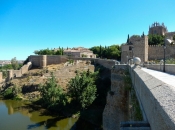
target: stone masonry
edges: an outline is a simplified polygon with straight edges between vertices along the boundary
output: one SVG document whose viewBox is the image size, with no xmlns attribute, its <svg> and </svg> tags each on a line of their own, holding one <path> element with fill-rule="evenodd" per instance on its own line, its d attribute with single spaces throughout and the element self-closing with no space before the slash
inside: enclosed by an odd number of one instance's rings
<svg viewBox="0 0 175 130">
<path fill-rule="evenodd" d="M 112 91 L 108 92 L 107 99 L 107 103 L 104 110 L 103 115 L 103 129 L 106 130 L 116 130 L 120 129 L 120 123 L 121 121 L 125 121 L 129 120 L 128 117 L 128 107 L 127 103 L 128 99 L 127 99 L 128 97 L 124 87 L 124 85 L 123 76 L 125 72 L 124 68 L 125 70 L 126 65 L 120 65 L 120 68 L 116 68 L 111 70 L 111 90 Z"/>
<path fill-rule="evenodd" d="M 140 58 L 142 62 L 146 62 L 150 60 L 160 60 L 164 58 L 164 48 L 163 46 L 153 45 L 148 45 L 148 36 L 143 36 L 145 35 L 139 36 L 140 35 L 135 35 L 131 37 L 130 36 L 130 39 L 128 35 L 128 40 L 126 44 L 124 45 L 122 45 L 121 62 L 122 63 L 127 63 L 129 59 L 131 59 L 134 57 L 138 57 Z M 160 25 L 160 24 L 156 22 L 149 28 L 149 34 L 153 34 L 166 35 L 164 36 L 172 41 L 173 41 L 173 37 L 175 34 L 175 32 L 167 32 L 167 28 L 163 25 L 165 24 Z M 166 58 L 175 58 L 175 45 L 166 44 L 166 48 L 165 50 L 166 54 Z"/>
</svg>

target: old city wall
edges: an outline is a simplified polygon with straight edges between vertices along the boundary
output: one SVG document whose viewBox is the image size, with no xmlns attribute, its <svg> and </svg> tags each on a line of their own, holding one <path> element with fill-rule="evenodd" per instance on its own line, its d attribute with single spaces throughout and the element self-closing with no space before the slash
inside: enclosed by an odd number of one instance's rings
<svg viewBox="0 0 175 130">
<path fill-rule="evenodd" d="M 7 72 L 8 74 L 7 81 L 13 78 L 14 77 L 20 77 L 27 72 L 28 72 L 28 70 L 32 67 L 32 63 L 30 62 L 26 63 L 28 64 L 23 65 L 20 69 L 21 70 L 8 70 Z"/>
<path fill-rule="evenodd" d="M 58 64 L 63 63 L 67 61 L 67 57 L 66 56 L 54 55 L 30 55 L 29 57 L 29 61 L 32 62 L 33 67 L 34 66 L 41 67 L 42 68 L 48 66 L 46 65 L 54 64 Z"/>
<path fill-rule="evenodd" d="M 47 65 L 56 64 L 58 64 L 63 63 L 67 61 L 67 57 L 65 56 L 60 56 L 52 55 L 48 55 L 47 58 Z"/>
<path fill-rule="evenodd" d="M 146 36 L 141 36 L 143 37 L 138 36 L 134 36 L 130 38 L 130 43 L 122 46 L 121 61 L 121 63 L 126 63 L 129 61 L 126 61 L 132 58 L 134 55 L 134 57 L 138 57 L 140 58 L 142 62 L 144 62 L 148 60 L 148 37 Z M 130 47 L 134 47 L 133 49 L 129 49 Z M 128 59 L 127 58 L 128 55 Z"/>
<path fill-rule="evenodd" d="M 159 80 L 154 77 L 143 71 L 140 67 L 132 66 L 133 67 L 129 67 L 132 83 L 136 92 L 137 94 L 138 92 L 137 98 L 139 98 L 143 107 L 144 112 L 150 125 L 152 130 L 173 130 L 175 127 L 175 114 L 174 107 L 173 103 L 175 98 L 175 89 L 171 86 Z"/>
<path fill-rule="evenodd" d="M 149 45 L 148 52 L 149 52 L 148 55 L 148 59 L 151 60 L 155 60 L 155 59 L 159 60 L 164 58 L 164 50 L 163 46 L 153 45 Z M 166 58 L 175 58 L 175 45 L 167 45 L 165 50 L 166 54 Z"/>
</svg>

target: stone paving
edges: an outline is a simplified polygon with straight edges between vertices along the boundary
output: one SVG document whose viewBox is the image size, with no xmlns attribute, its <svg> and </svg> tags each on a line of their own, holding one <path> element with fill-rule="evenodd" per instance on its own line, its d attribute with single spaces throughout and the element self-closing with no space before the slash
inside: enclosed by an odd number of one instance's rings
<svg viewBox="0 0 175 130">
<path fill-rule="evenodd" d="M 170 74 L 158 71 L 145 68 L 142 68 L 142 70 L 151 75 L 165 83 L 170 85 L 174 87 L 175 87 L 175 75 Z"/>
</svg>

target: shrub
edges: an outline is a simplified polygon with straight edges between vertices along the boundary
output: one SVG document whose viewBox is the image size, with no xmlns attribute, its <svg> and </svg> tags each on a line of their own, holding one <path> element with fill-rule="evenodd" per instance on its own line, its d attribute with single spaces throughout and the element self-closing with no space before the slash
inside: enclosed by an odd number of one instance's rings
<svg viewBox="0 0 175 130">
<path fill-rule="evenodd" d="M 40 89 L 39 89 L 41 96 L 41 100 L 43 101 L 43 105 L 44 105 L 48 107 L 50 107 L 61 103 L 63 104 L 65 103 L 64 96 L 63 92 L 61 88 L 57 83 L 55 76 L 54 77 L 53 73 L 51 73 L 51 78 L 48 78 L 46 83 L 44 85 L 40 86 Z"/>
<path fill-rule="evenodd" d="M 96 76 L 97 78 L 97 73 L 95 73 L 95 74 L 88 71 L 86 72 L 84 72 L 80 74 L 77 74 L 75 78 L 71 79 L 68 85 L 68 94 L 72 100 L 73 101 L 75 101 L 81 108 L 85 108 L 90 105 L 91 105 L 93 101 L 94 101 L 96 97 L 96 93 L 97 89 L 95 84 Z"/>
<path fill-rule="evenodd" d="M 13 91 L 12 88 L 8 88 L 4 91 L 3 96 L 5 99 L 10 99 L 14 97 Z"/>
</svg>

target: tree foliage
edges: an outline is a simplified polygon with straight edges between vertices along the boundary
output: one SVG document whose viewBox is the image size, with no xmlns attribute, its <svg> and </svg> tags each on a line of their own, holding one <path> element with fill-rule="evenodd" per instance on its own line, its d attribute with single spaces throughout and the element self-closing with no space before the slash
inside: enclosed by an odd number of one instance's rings
<svg viewBox="0 0 175 130">
<path fill-rule="evenodd" d="M 76 77 L 70 80 L 68 86 L 68 95 L 71 97 L 72 101 L 73 101 L 82 108 L 86 108 L 87 106 L 91 105 L 93 101 L 94 101 L 96 97 L 96 93 L 97 89 L 95 83 L 95 81 L 98 76 L 98 72 L 94 73 L 92 73 L 88 71 L 86 72 L 84 72 L 80 74 L 77 74 Z"/>
<path fill-rule="evenodd" d="M 15 57 L 11 59 L 11 64 L 13 69 L 15 70 L 19 69 L 19 64 L 17 60 L 16 61 L 16 57 Z"/>
<path fill-rule="evenodd" d="M 40 92 L 41 98 L 43 101 L 43 105 L 47 106 L 48 107 L 53 106 L 59 103 L 63 103 L 63 99 L 64 95 L 62 90 L 60 86 L 57 83 L 55 76 L 54 77 L 53 73 L 51 73 L 51 78 L 48 78 L 46 83 L 42 86 L 41 86 L 39 90 Z"/>
<path fill-rule="evenodd" d="M 53 50 L 48 48 L 46 49 L 42 49 L 38 51 L 39 50 L 34 51 L 35 54 L 40 55 L 63 55 L 63 48 L 58 47 L 60 48 L 57 50 Z"/>
<path fill-rule="evenodd" d="M 97 57 L 105 58 L 112 59 L 116 59 L 120 60 L 121 54 L 121 49 L 119 45 L 113 45 L 106 47 L 102 47 L 101 45 L 99 46 L 95 46 L 89 49 L 92 51 L 93 51 L 94 54 L 97 54 Z"/>
<path fill-rule="evenodd" d="M 165 37 L 161 35 L 157 35 L 153 34 L 154 35 L 150 34 L 148 36 L 148 44 L 151 45 L 163 45 L 164 43 L 164 39 Z"/>
</svg>

